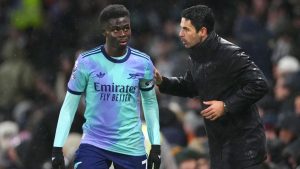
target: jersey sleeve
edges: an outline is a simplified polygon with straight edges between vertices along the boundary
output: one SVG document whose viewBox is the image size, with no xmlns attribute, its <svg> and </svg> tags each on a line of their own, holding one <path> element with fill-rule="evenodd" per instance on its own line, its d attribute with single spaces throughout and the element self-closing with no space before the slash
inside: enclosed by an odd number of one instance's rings
<svg viewBox="0 0 300 169">
<path fill-rule="evenodd" d="M 144 114 L 147 126 L 148 135 L 151 143 L 153 145 L 160 145 L 160 135 L 159 116 L 159 112 L 157 100 L 154 85 L 154 67 L 152 63 L 153 62 L 148 62 L 148 63 L 145 70 L 144 78 L 140 80 L 140 86 L 143 110 L 144 110 Z"/>
<path fill-rule="evenodd" d="M 70 130 L 78 105 L 80 101 L 80 95 L 75 95 L 68 92 L 67 93 L 61 109 L 57 125 L 54 142 L 54 147 L 63 147 L 64 144 L 66 140 Z"/>
<path fill-rule="evenodd" d="M 79 55 L 79 56 L 74 65 L 74 66 L 70 79 L 68 83 L 68 91 L 73 94 L 80 95 L 81 95 L 82 91 L 83 93 L 85 89 L 87 84 L 87 76 L 85 68 L 84 57 L 81 56 L 83 55 Z"/>
<path fill-rule="evenodd" d="M 151 61 L 149 61 L 146 66 L 144 75 L 143 79 L 140 79 L 139 86 L 140 90 L 144 91 L 148 91 L 154 88 L 155 85 L 154 80 L 154 67 Z"/>
</svg>

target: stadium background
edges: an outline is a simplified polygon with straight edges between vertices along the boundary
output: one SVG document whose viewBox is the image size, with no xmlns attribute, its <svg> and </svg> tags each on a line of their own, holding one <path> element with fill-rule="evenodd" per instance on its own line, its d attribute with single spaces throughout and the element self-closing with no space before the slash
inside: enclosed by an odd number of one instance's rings
<svg viewBox="0 0 300 169">
<path fill-rule="evenodd" d="M 211 7 L 215 13 L 216 21 L 216 32 L 223 37 L 241 46 L 251 55 L 253 60 L 263 71 L 268 78 L 271 89 L 268 95 L 258 102 L 259 111 L 265 125 L 268 142 L 268 158 L 265 163 L 265 168 L 276 169 L 291 169 L 300 168 L 300 63 L 300 0 L 230 0 L 226 1 L 218 0 L 133 0 L 129 1 L 103 0 L 0 0 L 0 169 L 45 169 L 50 168 L 51 149 L 60 106 L 63 100 L 68 79 L 72 70 L 74 61 L 79 52 L 92 48 L 104 42 L 100 32 L 97 20 L 100 11 L 108 4 L 119 3 L 123 4 L 130 10 L 133 36 L 130 45 L 149 54 L 162 74 L 167 76 L 176 75 L 183 75 L 187 54 L 177 36 L 181 10 L 194 4 L 205 4 Z M 202 119 L 198 112 L 200 108 L 196 100 L 168 96 L 158 93 L 160 109 L 160 122 L 164 145 L 163 150 L 165 157 L 161 168 L 179 169 L 207 169 L 208 155 L 207 141 Z M 84 107 L 83 101 L 74 120 L 69 139 L 64 151 L 70 168 L 72 168 L 71 162 L 81 133 L 81 125 L 84 121 L 82 114 Z"/>
</svg>

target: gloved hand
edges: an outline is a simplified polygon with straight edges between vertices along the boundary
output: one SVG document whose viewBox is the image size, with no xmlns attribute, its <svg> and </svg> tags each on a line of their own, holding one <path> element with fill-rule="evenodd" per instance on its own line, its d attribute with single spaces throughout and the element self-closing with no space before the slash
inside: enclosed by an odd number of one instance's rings
<svg viewBox="0 0 300 169">
<path fill-rule="evenodd" d="M 152 169 L 152 166 L 154 166 L 154 169 L 159 169 L 161 162 L 161 150 L 160 145 L 152 145 L 151 148 L 148 158 L 147 165 L 148 165 L 147 169 Z"/>
<path fill-rule="evenodd" d="M 52 152 L 52 168 L 55 169 L 65 169 L 65 165 L 64 158 L 62 150 L 62 147 L 53 147 Z"/>
</svg>

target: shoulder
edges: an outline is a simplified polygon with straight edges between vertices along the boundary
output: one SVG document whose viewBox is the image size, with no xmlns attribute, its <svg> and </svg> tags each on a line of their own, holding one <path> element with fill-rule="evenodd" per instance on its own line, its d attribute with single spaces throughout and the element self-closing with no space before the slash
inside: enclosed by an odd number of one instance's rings
<svg viewBox="0 0 300 169">
<path fill-rule="evenodd" d="M 242 48 L 237 45 L 225 39 L 221 38 L 220 37 L 219 41 L 221 48 L 221 49 L 234 52 L 238 51 L 242 50 L 240 49 Z"/>
<path fill-rule="evenodd" d="M 93 61 L 93 56 L 98 56 L 99 53 L 102 53 L 101 48 L 101 46 L 97 46 L 99 47 L 96 47 L 92 49 L 84 51 L 80 53 L 79 54 L 75 62 L 75 67 L 77 67 L 82 68 L 87 66 L 85 65 L 91 64 Z"/>
<path fill-rule="evenodd" d="M 144 59 L 150 61 L 151 61 L 151 59 L 149 55 L 136 49 L 129 47 L 131 51 L 131 55 L 137 56 L 136 57 L 141 59 L 144 60 Z"/>
<path fill-rule="evenodd" d="M 227 40 L 220 37 L 219 40 L 219 51 L 220 55 L 227 57 L 232 57 L 237 56 L 242 53 L 245 53 L 243 49 L 237 45 Z"/>
<path fill-rule="evenodd" d="M 88 57 L 91 56 L 101 53 L 102 53 L 101 48 L 101 46 L 97 46 L 97 47 L 91 49 L 83 52 L 81 53 L 80 53 L 79 57 L 81 57 L 83 59 Z"/>
</svg>

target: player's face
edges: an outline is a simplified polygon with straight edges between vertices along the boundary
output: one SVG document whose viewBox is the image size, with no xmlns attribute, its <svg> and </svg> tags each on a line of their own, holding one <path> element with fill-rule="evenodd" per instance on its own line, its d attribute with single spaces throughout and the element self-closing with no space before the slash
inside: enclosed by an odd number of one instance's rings
<svg viewBox="0 0 300 169">
<path fill-rule="evenodd" d="M 191 20 L 184 18 L 182 18 L 181 21 L 180 25 L 181 29 L 180 28 L 179 36 L 183 44 L 186 48 L 190 48 L 194 46 L 199 43 L 203 42 L 205 37 L 205 34 L 204 36 L 202 28 L 197 32 L 195 27 L 192 25 Z M 204 29 L 206 29 L 205 27 Z"/>
<path fill-rule="evenodd" d="M 109 20 L 108 24 L 106 30 L 105 28 L 106 43 L 112 47 L 119 48 L 124 48 L 127 46 L 131 36 L 131 30 L 130 21 L 129 17 L 121 17 L 119 18 L 114 18 Z"/>
</svg>

